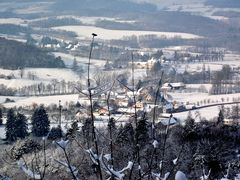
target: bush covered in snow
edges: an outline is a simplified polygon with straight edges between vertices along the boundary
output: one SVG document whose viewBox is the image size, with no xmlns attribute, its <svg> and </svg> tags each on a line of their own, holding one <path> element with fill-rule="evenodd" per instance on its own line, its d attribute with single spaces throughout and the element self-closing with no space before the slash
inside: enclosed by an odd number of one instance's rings
<svg viewBox="0 0 240 180">
<path fill-rule="evenodd" d="M 11 155 L 12 158 L 16 160 L 22 159 L 23 155 L 38 151 L 41 149 L 41 145 L 36 141 L 32 139 L 26 139 L 22 141 L 21 140 L 17 141 L 13 146 L 10 151 Z"/>
</svg>

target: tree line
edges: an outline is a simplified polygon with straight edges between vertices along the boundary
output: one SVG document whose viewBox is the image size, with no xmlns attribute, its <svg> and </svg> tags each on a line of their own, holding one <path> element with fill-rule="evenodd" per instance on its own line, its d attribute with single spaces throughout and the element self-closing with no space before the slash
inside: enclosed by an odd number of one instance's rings
<svg viewBox="0 0 240 180">
<path fill-rule="evenodd" d="M 56 79 L 52 79 L 50 83 L 40 83 L 22 87 L 18 89 L 14 92 L 17 92 L 15 93 L 21 96 L 26 96 L 45 95 L 52 95 L 69 94 L 73 94 L 78 93 L 78 92 L 76 88 L 81 89 L 82 89 L 82 83 L 79 81 L 68 81 L 62 80 L 60 81 Z"/>
<path fill-rule="evenodd" d="M 160 171 L 169 179 L 175 179 L 176 175 L 179 171 L 184 172 L 189 179 L 198 179 L 204 175 L 208 176 L 208 179 L 218 179 L 226 175 L 229 179 L 233 178 L 239 169 L 236 149 L 240 148 L 240 141 L 239 126 L 231 125 L 233 126 L 224 125 L 224 114 L 221 110 L 215 121 L 206 121 L 196 122 L 190 113 L 185 121 L 185 125 L 178 124 L 173 126 L 163 125 L 161 122 L 156 124 L 155 129 L 156 137 L 152 138 L 152 124 L 148 121 L 148 117 L 145 115 L 138 119 L 138 124 L 136 127 L 131 123 L 127 123 L 119 126 L 114 118 L 110 119 L 107 126 L 96 130 L 100 147 L 104 151 L 102 155 L 104 159 L 100 159 L 102 175 L 104 178 L 110 177 L 105 168 L 109 166 L 114 167 L 113 172 L 127 166 L 126 162 L 133 163 L 129 169 L 124 171 L 118 171 L 126 178 L 137 178 L 146 179 L 149 177 L 156 177 Z M 29 159 L 34 158 L 36 154 L 43 155 L 31 166 L 27 166 L 29 171 L 33 171 L 36 175 L 40 174 L 46 164 L 50 164 L 45 169 L 45 175 L 40 177 L 45 180 L 49 177 L 56 179 L 60 177 L 69 178 L 80 177 L 84 179 L 99 177 L 99 171 L 96 167 L 95 157 L 96 157 L 95 151 L 91 149 L 92 145 L 91 141 L 92 137 L 91 122 L 87 117 L 83 122 L 83 126 L 81 128 L 75 120 L 64 134 L 58 129 L 50 131 L 46 112 L 43 107 L 39 107 L 34 112 L 31 119 L 32 129 L 32 134 L 36 137 L 50 137 L 50 133 L 54 134 L 55 144 L 50 143 L 52 139 L 44 140 L 30 138 L 20 141 L 13 145 L 10 155 L 13 161 L 25 159 L 26 163 L 30 163 Z M 6 135 L 8 141 L 12 142 L 19 138 L 23 138 L 27 137 L 29 133 L 26 124 L 26 117 L 19 113 L 16 114 L 11 108 L 7 114 L 8 120 L 6 125 L 7 131 Z M 68 169 L 72 167 L 78 167 L 78 172 L 72 174 Z M 65 165 L 71 165 L 71 167 L 66 166 L 61 163 L 66 155 L 69 159 Z M 64 152 L 59 154 L 53 153 L 55 148 L 59 148 Z M 10 177 L 14 177 L 14 171 L 6 171 Z M 135 160 L 135 153 L 139 151 L 139 161 Z M 138 173 L 139 169 L 135 165 L 140 162 L 141 174 Z M 52 157 L 54 161 L 50 158 L 43 161 L 44 153 L 46 157 Z M 163 158 L 162 167 L 157 165 Z M 108 139 L 110 132 L 112 137 L 111 141 Z M 21 174 L 22 178 L 26 175 L 32 177 L 27 174 Z M 137 150 L 135 144 L 137 142 L 139 150 Z M 56 172 L 50 169 L 57 168 Z M 6 163 L 5 166 L 10 166 Z"/>
<path fill-rule="evenodd" d="M 27 117 L 23 114 L 15 111 L 12 108 L 7 111 L 7 118 L 5 127 L 6 133 L 6 140 L 10 142 L 16 141 L 18 138 L 23 139 L 29 135 L 29 130 L 28 121 Z M 48 114 L 43 106 L 40 106 L 34 110 L 34 112 L 31 118 L 31 123 L 32 127 L 31 128 L 31 132 L 33 135 L 38 137 L 47 135 L 50 129 L 50 122 L 48 118 Z"/>
</svg>

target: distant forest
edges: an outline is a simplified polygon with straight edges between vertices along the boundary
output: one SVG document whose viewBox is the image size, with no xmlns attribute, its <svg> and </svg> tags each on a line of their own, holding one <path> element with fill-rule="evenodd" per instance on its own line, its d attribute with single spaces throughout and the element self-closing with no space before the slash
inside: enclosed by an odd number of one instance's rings
<svg viewBox="0 0 240 180">
<path fill-rule="evenodd" d="M 143 12 L 141 13 L 148 12 L 153 12 L 157 11 L 157 7 L 156 6 L 149 3 L 142 3 L 140 4 L 128 1 L 116 0 L 112 1 L 106 0 L 97 0 L 99 1 L 93 0 L 87 0 L 89 1 L 83 0 L 71 0 L 71 3 L 69 3 L 69 0 L 57 0 L 56 3 L 51 6 L 52 9 L 63 13 L 71 11 L 70 12 L 74 11 L 79 14 L 83 15 L 84 14 L 90 16 L 103 16 L 103 12 L 106 15 L 110 16 L 115 15 L 113 16 L 118 16 L 119 14 L 130 13 Z"/>
<path fill-rule="evenodd" d="M 208 5 L 217 6 L 215 7 L 224 8 L 239 8 L 240 6 L 240 1 L 238 0 L 209 0 L 204 4 Z"/>
<path fill-rule="evenodd" d="M 18 33 L 27 33 L 32 32 L 32 29 L 31 28 L 18 25 L 10 24 L 1 24 L 0 27 L 0 33 L 3 34 L 18 35 L 20 34 Z"/>
<path fill-rule="evenodd" d="M 240 51 L 240 35 L 239 12 L 222 10 L 220 9 L 212 15 L 224 16 L 231 17 L 228 23 L 221 21 L 198 15 L 194 15 L 187 12 L 159 10 L 155 5 L 148 3 L 136 3 L 125 0 L 116 0 L 112 1 L 108 0 L 87 0 L 72 0 L 70 4 L 68 0 L 52 0 L 52 4 L 48 6 L 48 12 L 44 16 L 50 18 L 31 22 L 29 27 L 25 27 L 6 24 L 0 25 L 0 33 L 5 34 L 18 35 L 21 33 L 39 34 L 45 36 L 55 36 L 73 38 L 77 36 L 75 32 L 57 31 L 48 27 L 70 25 L 79 25 L 83 23 L 73 18 L 56 19 L 54 17 L 62 15 L 91 16 L 96 16 L 116 18 L 122 20 L 128 20 L 133 21 L 133 23 L 121 22 L 114 22 L 111 20 L 98 20 L 95 25 L 102 28 L 126 30 L 141 30 L 156 31 L 179 32 L 191 33 L 202 36 L 205 38 L 190 41 L 188 40 L 168 40 L 156 39 L 144 43 L 148 47 L 159 48 L 171 45 L 197 45 L 206 44 L 211 47 L 220 47 L 235 51 Z M 239 8 L 240 6 L 240 0 L 207 0 L 206 5 L 215 7 L 232 8 L 230 7 Z M 35 13 L 31 14 L 16 14 L 13 12 L 8 11 L 0 13 L 0 17 L 16 17 L 26 19 L 41 18 L 42 14 Z M 117 44 L 123 44 L 126 42 L 122 41 L 121 42 L 117 42 Z M 136 47 L 140 45 L 135 45 L 130 47 Z M 39 29 L 32 27 L 42 27 Z M 25 0 L 26 2 L 30 2 L 30 0 Z M 43 0 L 36 0 L 39 2 Z"/>
<path fill-rule="evenodd" d="M 8 69 L 16 69 L 26 67 L 38 67 L 61 68 L 65 67 L 64 63 L 61 59 L 60 57 L 55 58 L 54 56 L 45 51 L 38 48 L 34 46 L 28 45 L 24 43 L 19 42 L 5 39 L 4 38 L 0 38 L 0 67 Z"/>
<path fill-rule="evenodd" d="M 136 22 L 134 23 L 115 22 L 106 20 L 99 20 L 95 26 L 110 29 L 144 30 L 153 31 L 182 32 L 196 34 L 205 37 L 204 40 L 210 46 L 215 46 L 227 48 L 236 51 L 240 51 L 240 42 L 239 38 L 240 30 L 236 25 L 236 23 L 231 21 L 228 23 L 206 17 L 195 15 L 185 12 L 179 12 L 159 10 L 154 5 L 146 3 L 147 4 L 136 3 L 128 1 L 122 1 L 118 0 L 114 1 L 102 0 L 97 1 L 91 0 L 87 1 L 79 0 L 74 0 L 70 3 L 66 0 L 60 0 L 49 7 L 52 13 L 60 12 L 62 14 L 68 14 L 70 12 L 76 15 L 85 16 L 102 16 L 120 18 L 127 20 L 132 20 Z M 228 8 L 229 7 L 233 7 L 237 8 L 240 7 L 240 1 L 236 0 L 207 0 L 206 5 Z M 239 16 L 235 12 L 234 16 Z"/>
</svg>

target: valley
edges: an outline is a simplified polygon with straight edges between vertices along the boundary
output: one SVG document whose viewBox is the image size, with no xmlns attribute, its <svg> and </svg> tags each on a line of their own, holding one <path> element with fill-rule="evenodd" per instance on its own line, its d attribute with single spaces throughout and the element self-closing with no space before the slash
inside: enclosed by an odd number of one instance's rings
<svg viewBox="0 0 240 180">
<path fill-rule="evenodd" d="M 5 151 L 0 151 L 0 179 L 10 178 L 19 180 L 28 178 L 35 179 L 111 179 L 122 180 L 126 178 L 132 179 L 181 180 L 193 179 L 240 180 L 239 168 L 240 88 L 240 3 L 235 0 L 118 0 L 111 1 L 105 0 L 71 0 L 23 0 L 1 0 L 0 5 L 0 149 Z"/>
</svg>

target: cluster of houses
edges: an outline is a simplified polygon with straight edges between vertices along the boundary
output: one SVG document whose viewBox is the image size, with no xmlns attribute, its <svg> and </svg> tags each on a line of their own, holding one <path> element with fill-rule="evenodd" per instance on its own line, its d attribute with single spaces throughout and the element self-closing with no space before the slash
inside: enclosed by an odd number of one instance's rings
<svg viewBox="0 0 240 180">
<path fill-rule="evenodd" d="M 80 46 L 80 43 L 65 42 L 62 40 L 61 42 L 53 43 L 46 43 L 40 44 L 40 47 L 43 48 L 56 50 L 63 49 L 73 51 L 77 50 Z"/>
<path fill-rule="evenodd" d="M 106 102 L 108 92 L 99 96 L 99 97 L 93 99 L 95 103 L 93 104 L 94 114 L 95 118 L 99 120 L 108 120 L 109 116 L 109 111 L 111 116 L 117 120 L 122 121 L 126 121 L 135 114 L 135 110 L 138 114 L 145 112 L 151 112 L 155 106 L 158 109 L 164 113 L 168 113 L 172 112 L 174 108 L 179 107 L 178 103 L 174 102 L 171 96 L 167 93 L 168 91 L 177 90 L 185 88 L 185 84 L 181 83 L 166 83 L 161 87 L 161 92 L 157 98 L 157 105 L 154 104 L 156 97 L 156 93 L 152 87 L 143 87 L 133 93 L 133 92 L 126 88 L 122 88 L 118 89 L 115 93 L 111 93 L 109 100 L 109 108 Z M 81 121 L 81 117 L 83 119 L 87 117 L 87 113 L 86 108 L 80 109 L 76 115 L 76 118 Z M 158 120 L 165 126 L 168 122 L 169 117 L 161 116 Z M 178 120 L 175 118 L 171 118 L 170 124 L 178 123 Z M 136 100 L 134 104 L 134 99 Z M 134 97 L 135 94 L 135 98 Z"/>
</svg>

